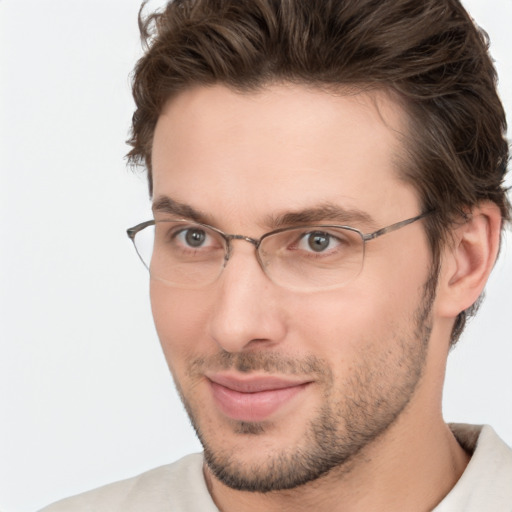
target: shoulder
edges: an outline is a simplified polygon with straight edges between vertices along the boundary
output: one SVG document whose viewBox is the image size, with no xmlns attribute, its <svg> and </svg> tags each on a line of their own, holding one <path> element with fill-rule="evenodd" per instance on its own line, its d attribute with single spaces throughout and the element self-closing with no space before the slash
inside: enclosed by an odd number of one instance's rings
<svg viewBox="0 0 512 512">
<path fill-rule="evenodd" d="M 201 454 L 191 454 L 174 463 L 156 468 L 134 477 L 107 485 L 63 500 L 45 508 L 40 512 L 126 512 L 142 510 L 149 512 L 162 512 L 169 509 L 169 505 L 172 504 L 172 510 L 178 512 L 193 510 L 216 511 L 207 490 L 202 471 L 203 458 Z"/>
<path fill-rule="evenodd" d="M 466 512 L 478 512 L 482 510 L 512 510 L 512 450 L 496 433 L 490 426 L 477 426 L 457 424 L 449 425 L 461 446 L 471 455 L 471 459 L 463 474 L 453 489 L 434 511 L 439 512 L 462 510 Z"/>
</svg>

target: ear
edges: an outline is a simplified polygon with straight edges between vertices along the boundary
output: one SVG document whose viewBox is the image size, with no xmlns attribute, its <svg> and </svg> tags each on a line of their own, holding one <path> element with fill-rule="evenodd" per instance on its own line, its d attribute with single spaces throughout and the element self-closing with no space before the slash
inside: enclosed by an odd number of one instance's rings
<svg viewBox="0 0 512 512">
<path fill-rule="evenodd" d="M 441 262 L 440 277 L 438 284 L 437 305 L 438 315 L 447 318 L 455 318 L 458 314 L 474 304 L 482 292 L 498 255 L 502 220 L 500 209 L 494 202 L 483 202 L 472 209 L 467 219 L 453 230 L 453 242 L 448 240 L 442 254 Z"/>
</svg>

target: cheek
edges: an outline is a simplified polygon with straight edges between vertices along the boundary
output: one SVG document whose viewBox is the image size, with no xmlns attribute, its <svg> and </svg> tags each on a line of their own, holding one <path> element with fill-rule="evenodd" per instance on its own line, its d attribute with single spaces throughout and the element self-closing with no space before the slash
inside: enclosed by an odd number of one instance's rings
<svg viewBox="0 0 512 512">
<path fill-rule="evenodd" d="M 295 302 L 293 308 L 296 313 L 295 330 L 312 353 L 322 351 L 325 358 L 332 361 L 347 362 L 366 346 L 383 346 L 394 342 L 399 335 L 413 332 L 416 314 L 423 295 L 423 285 L 427 277 L 417 276 L 400 280 L 377 278 L 366 276 L 335 292 L 314 295 Z"/>
<path fill-rule="evenodd" d="M 322 350 L 326 352 L 325 357 L 332 360 L 333 355 L 345 358 L 350 351 L 351 346 L 361 342 L 361 338 L 367 338 L 380 322 L 381 313 L 377 304 L 366 294 L 361 293 L 360 289 L 352 291 L 347 288 L 341 291 L 311 297 L 302 304 L 297 304 L 295 308 L 296 314 L 295 328 L 300 331 L 300 337 L 311 352 Z"/>
<path fill-rule="evenodd" d="M 207 314 L 207 310 L 194 291 L 173 289 L 152 279 L 150 287 L 151 304 L 155 325 L 166 360 L 173 374 L 178 371 L 182 362 L 192 357 L 204 337 Z"/>
</svg>

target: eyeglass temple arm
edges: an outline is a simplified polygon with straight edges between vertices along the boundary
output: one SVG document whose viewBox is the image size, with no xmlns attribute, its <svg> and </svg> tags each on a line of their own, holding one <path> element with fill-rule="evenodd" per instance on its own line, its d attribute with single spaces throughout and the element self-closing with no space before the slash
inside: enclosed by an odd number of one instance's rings
<svg viewBox="0 0 512 512">
<path fill-rule="evenodd" d="M 151 225 L 152 225 L 156 224 L 154 220 L 150 220 L 141 223 L 131 228 L 127 228 L 127 236 L 132 240 L 133 240 L 136 234 L 143 229 Z"/>
<path fill-rule="evenodd" d="M 362 235 L 365 242 L 376 238 L 385 234 L 399 229 L 417 221 L 433 213 L 433 210 L 422 213 L 415 217 L 401 221 L 386 227 L 380 229 L 372 233 Z"/>
</svg>

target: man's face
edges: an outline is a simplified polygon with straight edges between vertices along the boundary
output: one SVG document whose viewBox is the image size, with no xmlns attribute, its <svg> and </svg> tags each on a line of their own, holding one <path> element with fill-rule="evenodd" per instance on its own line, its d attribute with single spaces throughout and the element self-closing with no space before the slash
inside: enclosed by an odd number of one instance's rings
<svg viewBox="0 0 512 512">
<path fill-rule="evenodd" d="M 415 403 L 424 372 L 431 322 L 429 294 L 426 285 L 430 276 L 431 260 L 421 221 L 367 243 L 363 270 L 357 277 L 337 290 L 308 292 L 289 291 L 271 282 L 255 259 L 254 245 L 235 239 L 231 257 L 217 281 L 199 289 L 182 289 L 151 279 L 151 299 L 156 326 L 169 367 L 206 452 L 207 463 L 215 476 L 233 488 L 260 491 L 293 487 L 314 479 L 363 452 Z M 326 205 L 337 207 L 356 219 L 359 211 L 374 220 L 353 221 L 355 227 L 366 233 L 421 213 L 416 193 L 398 178 L 397 163 L 401 150 L 397 134 L 406 128 L 402 111 L 385 93 L 334 95 L 298 86 L 279 85 L 257 93 L 238 94 L 222 86 L 190 89 L 168 103 L 156 126 L 152 158 L 155 203 L 165 196 L 200 213 L 205 222 L 227 232 L 257 238 L 276 227 L 286 214 L 317 210 Z M 169 212 L 155 210 L 155 219 L 169 218 Z M 316 224 L 334 222 L 313 216 Z M 187 212 L 181 205 L 179 217 Z"/>
</svg>

